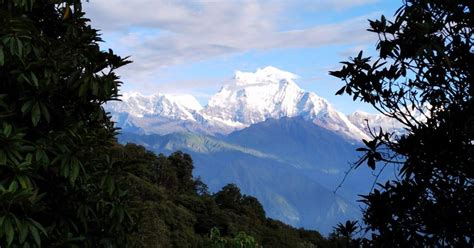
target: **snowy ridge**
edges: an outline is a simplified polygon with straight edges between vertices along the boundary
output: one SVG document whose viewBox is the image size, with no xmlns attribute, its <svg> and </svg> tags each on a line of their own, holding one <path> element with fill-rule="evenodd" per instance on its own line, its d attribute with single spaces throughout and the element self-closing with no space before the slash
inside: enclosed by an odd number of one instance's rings
<svg viewBox="0 0 474 248">
<path fill-rule="evenodd" d="M 294 81 L 297 77 L 296 75 L 288 72 L 282 71 L 274 67 L 267 67 L 262 69 L 258 69 L 255 73 L 241 72 L 236 72 L 233 82 L 225 86 L 216 94 L 210 99 L 208 105 L 204 108 L 203 113 L 207 116 L 211 116 L 217 121 L 224 122 L 228 122 L 242 126 L 247 126 L 264 121 L 270 118 L 277 119 L 284 117 L 295 117 L 300 116 L 312 121 L 316 124 L 333 131 L 338 132 L 350 138 L 359 140 L 363 138 L 367 138 L 366 134 L 349 121 L 345 115 L 335 110 L 328 101 L 312 92 L 307 92 L 301 89 Z"/>
<path fill-rule="evenodd" d="M 347 116 L 349 117 L 347 118 L 353 123 L 360 129 L 369 134 L 370 132 L 369 127 L 373 131 L 377 132 L 380 128 L 385 131 L 393 132 L 397 133 L 402 133 L 403 129 L 403 125 L 396 120 L 387 117 L 382 114 L 373 114 L 361 111 L 357 111 Z"/>
<path fill-rule="evenodd" d="M 292 73 L 280 70 L 272 66 L 268 66 L 262 69 L 257 69 L 256 73 L 248 72 L 236 71 L 234 77 L 235 82 L 237 86 L 246 86 L 254 84 L 264 84 L 273 83 L 277 84 L 281 80 L 293 80 L 298 78 L 298 76 Z"/>
<path fill-rule="evenodd" d="M 373 114 L 361 111 L 357 111 L 349 115 L 348 114 L 348 119 L 361 130 L 370 135 L 371 131 L 376 133 L 381 129 L 386 132 L 392 133 L 399 136 L 406 134 L 406 126 L 395 119 L 386 116 L 382 114 Z M 421 123 L 425 122 L 430 114 L 430 106 L 426 105 L 421 109 L 409 109 L 404 113 L 408 113 L 407 115 L 412 117 L 411 123 L 415 125 L 417 123 Z"/>
<path fill-rule="evenodd" d="M 203 108 L 200 104 L 193 96 L 189 95 L 161 94 L 146 96 L 136 92 L 131 93 L 124 93 L 121 98 L 122 102 L 110 102 L 104 107 L 109 111 L 117 113 L 127 113 L 135 117 L 154 116 L 167 117 L 167 118 L 183 120 L 194 120 L 195 122 L 194 114 Z"/>
<path fill-rule="evenodd" d="M 115 102 L 109 103 L 105 106 L 107 110 L 113 113 L 126 113 L 134 117 L 134 119 L 140 118 L 149 120 L 155 118 L 166 118 L 170 120 L 179 120 L 181 125 L 186 121 L 188 127 L 192 127 L 192 131 L 200 132 L 206 129 L 206 133 L 217 134 L 226 134 L 269 119 L 278 119 L 284 117 L 302 117 L 307 120 L 311 121 L 315 124 L 355 140 L 368 139 L 367 135 L 359 125 L 355 125 L 348 117 L 334 109 L 328 101 L 312 92 L 304 91 L 293 81 L 299 77 L 292 73 L 269 66 L 258 70 L 254 73 L 237 71 L 232 80 L 210 99 L 204 109 L 192 95 L 179 95 L 161 94 L 146 96 L 136 93 L 125 93 L 122 98 L 122 102 Z M 145 121 L 137 121 L 138 124 Z"/>
</svg>

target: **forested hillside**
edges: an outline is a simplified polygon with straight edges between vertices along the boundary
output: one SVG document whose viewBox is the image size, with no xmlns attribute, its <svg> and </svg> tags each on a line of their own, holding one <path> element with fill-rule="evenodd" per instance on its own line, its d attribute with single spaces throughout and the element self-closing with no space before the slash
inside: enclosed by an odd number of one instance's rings
<svg viewBox="0 0 474 248">
<path fill-rule="evenodd" d="M 167 135 L 141 135 L 128 132 L 123 128 L 118 137 L 119 142 L 123 144 L 130 142 L 142 145 L 151 151 L 168 155 L 177 150 L 190 154 L 194 161 L 195 169 L 193 175 L 198 176 L 208 185 L 210 192 L 217 192 L 228 183 L 234 183 L 246 194 L 256 197 L 265 209 L 267 216 L 293 226 L 319 231 L 323 235 L 329 234 L 334 226 L 349 219 L 360 219 L 361 214 L 358 205 L 358 194 L 368 193 L 374 179 L 370 171 L 356 170 L 338 191 L 334 192 L 348 167 L 347 162 L 357 157 L 356 149 L 360 144 L 352 144 L 342 136 L 320 127 L 301 118 L 283 118 L 278 120 L 268 120 L 222 137 L 200 135 L 192 133 L 175 133 Z"/>
<path fill-rule="evenodd" d="M 344 239 L 334 237 L 327 239 L 323 237 L 316 231 L 311 231 L 293 228 L 279 221 L 266 218 L 264 210 L 258 200 L 252 196 L 242 195 L 236 186 L 231 184 L 226 186 L 220 191 L 212 195 L 207 192 L 207 186 L 199 180 L 192 177 L 193 163 L 191 157 L 181 152 L 176 152 L 167 157 L 162 155 L 156 155 L 139 146 L 132 144 L 128 144 L 124 146 L 116 145 L 114 149 L 114 156 L 117 162 L 121 164 L 131 172 L 121 179 L 121 186 L 128 189 L 131 213 L 134 217 L 135 229 L 131 236 L 132 242 L 142 247 L 232 247 L 238 243 L 244 245 L 239 247 L 315 247 L 339 247 L 344 246 Z M 221 239 L 215 237 L 218 229 Z"/>
</svg>

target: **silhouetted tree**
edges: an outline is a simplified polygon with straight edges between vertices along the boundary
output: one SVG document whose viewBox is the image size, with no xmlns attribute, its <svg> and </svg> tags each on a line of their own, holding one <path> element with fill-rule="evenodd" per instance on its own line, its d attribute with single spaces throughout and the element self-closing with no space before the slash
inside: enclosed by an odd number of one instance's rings
<svg viewBox="0 0 474 248">
<path fill-rule="evenodd" d="M 359 247 L 361 239 L 359 238 L 354 238 L 354 237 L 359 229 L 357 221 L 346 221 L 344 224 L 340 223 L 334 228 L 334 232 L 329 236 L 337 237 L 343 240 L 345 242 L 343 243 L 345 247 Z"/>
<path fill-rule="evenodd" d="M 178 151 L 171 154 L 168 159 L 175 168 L 176 174 L 178 181 L 181 190 L 185 190 L 189 192 L 196 192 L 195 182 L 193 178 L 192 172 L 194 168 L 192 159 L 189 155 L 184 153 L 180 151 Z"/>
<path fill-rule="evenodd" d="M 398 168 L 400 179 L 382 184 L 362 200 L 367 206 L 363 217 L 368 229 L 373 231 L 371 240 L 365 240 L 367 245 L 390 247 L 394 246 L 403 247 L 424 246 L 433 247 L 448 246 L 461 247 L 472 246 L 474 242 L 474 83 L 473 77 L 474 67 L 473 31 L 474 23 L 474 0 L 406 0 L 397 12 L 393 21 L 389 21 L 383 16 L 378 20 L 370 22 L 370 31 L 378 35 L 378 58 L 374 61 L 369 57 L 364 57 L 362 53 L 346 62 L 341 70 L 329 73 L 347 82 L 336 94 L 347 93 L 357 99 L 370 104 L 386 116 L 396 119 L 406 127 L 406 132 L 399 137 L 394 134 L 379 130 L 373 130 L 373 141 L 364 141 L 367 147 L 358 149 L 364 153 L 357 166 L 365 162 L 374 170 L 376 164 Z"/>
<path fill-rule="evenodd" d="M 345 237 L 350 240 L 358 229 L 357 225 L 357 221 L 346 221 L 345 225 L 340 223 L 336 226 L 335 231 L 336 235 L 339 235 Z"/>
<path fill-rule="evenodd" d="M 255 219 L 264 220 L 265 218 L 265 212 L 262 205 L 261 204 L 258 200 L 257 198 L 250 196 L 244 195 L 241 202 L 242 207 L 246 214 L 255 218 Z"/>
<path fill-rule="evenodd" d="M 220 207 L 224 208 L 235 209 L 240 206 L 242 199 L 242 195 L 239 188 L 234 184 L 229 184 L 225 186 L 224 186 L 221 191 L 217 192 L 214 196 L 216 202 Z"/>
<path fill-rule="evenodd" d="M 121 169 L 110 155 L 110 150 L 115 141 L 115 129 L 101 106 L 106 101 L 117 98 L 120 83 L 113 70 L 127 63 L 110 50 L 106 52 L 99 50 L 100 39 L 95 29 L 91 28 L 83 14 L 80 0 L 57 1 L 43 0 L 1 0 L 0 5 L 0 247 L 68 247 L 73 245 L 98 247 L 124 244 L 130 220 L 126 213 L 126 192 L 120 189 L 115 180 L 122 174 Z"/>
</svg>

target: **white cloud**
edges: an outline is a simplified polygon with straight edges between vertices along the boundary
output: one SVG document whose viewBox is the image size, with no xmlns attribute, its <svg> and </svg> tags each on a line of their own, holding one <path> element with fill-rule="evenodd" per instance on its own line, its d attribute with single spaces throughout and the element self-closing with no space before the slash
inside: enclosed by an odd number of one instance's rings
<svg viewBox="0 0 474 248">
<path fill-rule="evenodd" d="M 343 9 L 376 2 L 378 0 L 340 0 L 288 1 L 228 0 L 194 0 L 190 1 L 140 0 L 93 0 L 85 5 L 87 16 L 92 19 L 93 26 L 100 29 L 110 37 L 115 37 L 106 43 L 123 55 L 130 55 L 134 63 L 128 66 L 119 73 L 126 79 L 131 79 L 136 82 L 152 80 L 158 70 L 164 67 L 255 50 L 261 50 L 283 48 L 318 47 L 333 44 L 345 44 L 362 43 L 371 39 L 371 35 L 366 30 L 368 16 L 356 18 L 332 24 L 318 25 L 303 29 L 279 30 L 278 24 L 283 19 L 288 20 L 291 8 L 311 8 L 325 11 Z"/>
<path fill-rule="evenodd" d="M 300 0 L 300 3 L 304 3 L 306 7 L 306 8 L 310 8 L 318 10 L 326 10 L 324 11 L 333 10 L 343 10 L 351 8 L 369 4 L 373 4 L 378 2 L 381 0 L 327 0 Z"/>
</svg>

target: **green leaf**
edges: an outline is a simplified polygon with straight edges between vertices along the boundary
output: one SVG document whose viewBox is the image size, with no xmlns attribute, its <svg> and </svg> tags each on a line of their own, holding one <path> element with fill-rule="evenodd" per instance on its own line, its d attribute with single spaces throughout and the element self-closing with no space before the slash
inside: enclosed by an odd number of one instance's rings
<svg viewBox="0 0 474 248">
<path fill-rule="evenodd" d="M 63 160 L 61 164 L 62 174 L 65 178 L 68 178 L 70 174 L 70 166 L 67 162 L 67 160 Z"/>
<path fill-rule="evenodd" d="M 31 164 L 33 159 L 33 155 L 30 153 L 28 153 L 25 158 L 25 162 L 29 165 Z"/>
<path fill-rule="evenodd" d="M 38 229 L 46 236 L 48 236 L 46 231 L 41 224 L 34 220 L 35 219 L 28 218 L 29 221 Z"/>
<path fill-rule="evenodd" d="M 20 183 L 21 187 L 25 189 L 29 188 L 30 184 L 31 184 L 29 178 L 27 176 L 21 175 L 23 176 L 18 176 L 17 178 Z"/>
<path fill-rule="evenodd" d="M 41 110 L 42 114 L 45 118 L 48 123 L 50 122 L 50 114 L 48 109 L 44 104 L 40 103 Z"/>
<path fill-rule="evenodd" d="M 31 77 L 34 84 L 37 89 L 39 87 L 39 83 L 37 78 L 35 74 L 32 72 L 31 73 Z"/>
<path fill-rule="evenodd" d="M 79 160 L 75 158 L 73 158 L 71 162 L 71 172 L 70 179 L 74 184 L 74 182 L 77 178 L 79 174 L 80 167 L 79 162 Z"/>
<path fill-rule="evenodd" d="M 4 128 L 3 132 L 5 136 L 5 137 L 9 137 L 11 133 L 12 129 L 12 126 L 8 124 L 6 124 L 5 126 L 4 124 Z"/>
<path fill-rule="evenodd" d="M 22 73 L 17 77 L 17 80 L 20 82 L 26 82 L 30 84 L 31 84 L 31 82 L 29 78 L 24 75 L 26 74 Z"/>
<path fill-rule="evenodd" d="M 0 66 L 3 66 L 5 62 L 5 58 L 3 48 L 4 47 L 0 47 Z"/>
<path fill-rule="evenodd" d="M 23 222 L 21 222 L 19 226 L 18 224 L 19 235 L 19 238 L 20 244 L 23 244 L 25 241 L 28 234 L 28 227 L 27 223 Z"/>
<path fill-rule="evenodd" d="M 41 115 L 40 107 L 38 102 L 36 102 L 33 107 L 32 110 L 31 114 L 32 122 L 34 126 L 38 126 L 37 125 L 40 119 Z"/>
<path fill-rule="evenodd" d="M 35 241 L 38 246 L 41 247 L 41 241 L 39 233 L 36 227 L 32 225 L 29 225 L 29 230 L 30 228 L 31 234 L 32 234 Z"/>
<path fill-rule="evenodd" d="M 37 162 L 41 162 L 40 161 L 45 163 L 49 163 L 49 158 L 45 151 L 42 149 L 37 149 L 36 152 L 35 157 Z"/>
<path fill-rule="evenodd" d="M 10 220 L 9 219 L 5 219 L 4 224 L 5 231 L 7 242 L 7 246 L 10 246 L 13 240 L 14 236 L 14 229 Z"/>
<path fill-rule="evenodd" d="M 16 37 L 17 50 L 17 54 L 20 58 L 23 57 L 23 44 L 21 40 L 17 38 Z"/>
<path fill-rule="evenodd" d="M 9 187 L 8 190 L 8 191 L 13 192 L 17 190 L 18 188 L 18 182 L 15 180 L 11 182 Z"/>
<path fill-rule="evenodd" d="M 32 101 L 28 101 L 24 103 L 21 109 L 22 113 L 24 113 L 30 110 L 34 102 Z"/>
</svg>

